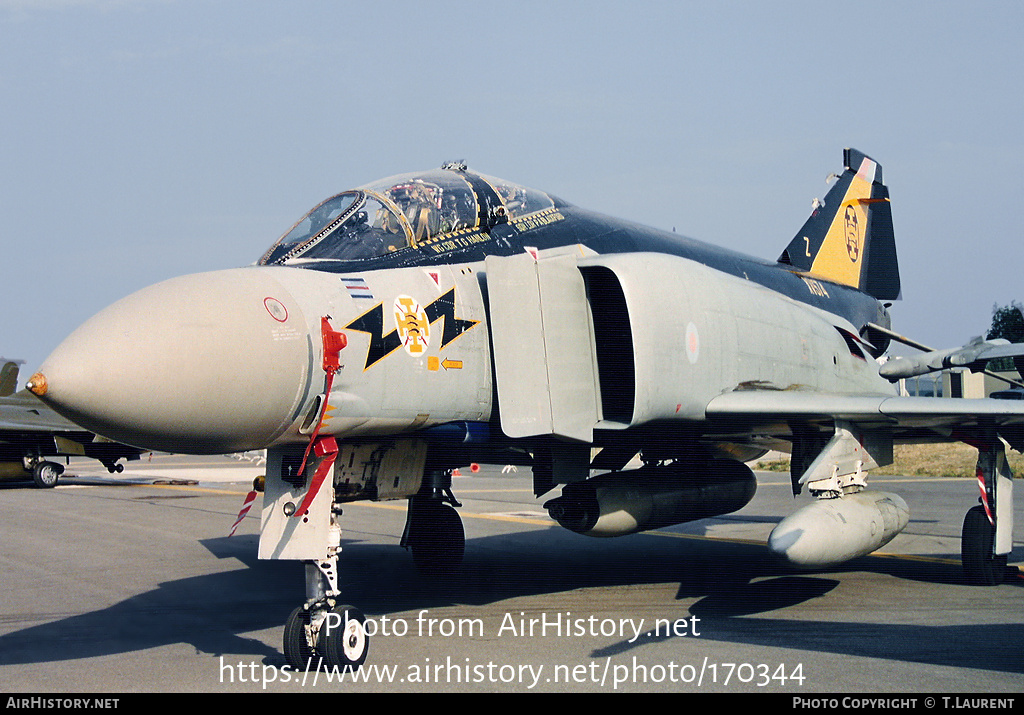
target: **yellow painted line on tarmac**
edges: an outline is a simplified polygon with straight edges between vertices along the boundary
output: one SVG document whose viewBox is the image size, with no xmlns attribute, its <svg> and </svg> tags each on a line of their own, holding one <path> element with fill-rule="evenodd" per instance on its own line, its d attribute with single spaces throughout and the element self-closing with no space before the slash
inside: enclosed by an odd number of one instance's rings
<svg viewBox="0 0 1024 715">
<path fill-rule="evenodd" d="M 763 540 L 693 534 L 658 530 L 638 532 L 642 535 L 690 540 L 710 541 L 751 545 L 766 545 Z M 249 492 L 206 488 L 195 485 L 180 485 L 122 482 L 113 482 L 118 486 L 143 487 L 182 491 L 189 491 L 223 495 L 244 496 Z M 549 527 L 555 526 L 556 522 L 549 519 L 538 519 L 497 514 L 467 512 L 459 510 L 459 514 L 463 517 Z M 914 561 L 955 565 L 961 562 L 956 559 L 875 551 L 868 556 Z M 404 511 L 408 508 L 402 499 L 401 503 L 362 501 L 344 503 L 346 506 L 362 506 L 399 511 Z M 480 493 L 529 492 L 532 490 L 476 490 Z M 928 478 L 927 481 L 947 481 L 961 478 Z M 923 479 L 895 479 L 890 481 L 926 481 Z M 1024 572 L 1018 572 L 1018 578 L 1024 578 Z M 84 486 L 102 486 L 100 485 L 80 485 Z"/>
<path fill-rule="evenodd" d="M 923 562 L 927 562 L 949 564 L 961 564 L 960 560 L 940 557 L 932 557 L 919 555 L 897 554 L 881 551 L 877 551 L 867 555 L 870 556 L 897 559 Z"/>
<path fill-rule="evenodd" d="M 56 487 L 58 488 L 74 486 L 78 488 L 112 486 L 121 487 L 148 488 L 198 492 L 223 495 L 240 496 L 248 495 L 248 491 L 238 491 L 223 489 L 218 489 L 202 487 L 197 485 L 165 484 L 146 483 L 110 480 L 106 480 L 102 483 L 83 484 L 71 485 L 63 485 Z"/>
<path fill-rule="evenodd" d="M 874 483 L 910 483 L 933 482 L 940 482 L 959 481 L 967 483 L 972 483 L 975 477 L 901 477 L 895 476 L 890 478 L 884 477 L 869 478 L 869 482 Z"/>
<path fill-rule="evenodd" d="M 234 460 L 225 460 L 223 461 L 174 461 L 132 462 L 125 465 L 127 469 L 134 469 L 143 470 L 151 468 L 162 469 L 215 468 L 250 468 L 257 469 L 266 467 L 265 463 L 259 464 L 254 462 Z"/>
<path fill-rule="evenodd" d="M 491 520 L 542 526 L 548 527 L 557 525 L 556 521 L 549 519 L 540 519 L 499 514 L 478 513 L 459 510 L 459 515 L 468 518 Z M 655 530 L 651 531 L 639 532 L 640 534 L 673 538 L 721 541 L 755 544 L 764 542 L 753 540 L 698 535 Z M 360 501 L 348 504 L 395 510 L 405 510 L 406 506 L 388 503 Z"/>
<path fill-rule="evenodd" d="M 459 510 L 459 515 L 463 517 L 470 518 L 501 521 L 543 526 L 556 526 L 555 522 L 551 520 L 532 519 L 523 517 L 517 517 L 504 515 L 468 512 Z M 403 505 L 375 502 L 364 502 L 351 502 L 350 505 L 368 506 L 370 507 L 404 511 L 407 508 Z"/>
<path fill-rule="evenodd" d="M 766 541 L 758 539 L 748 539 L 656 530 L 637 533 L 647 536 L 741 544 L 745 545 L 766 546 Z M 464 517 L 508 522 L 549 527 L 555 526 L 556 522 L 549 520 L 535 519 L 494 514 L 485 514 L 460 511 L 459 515 Z M 960 560 L 946 558 L 904 554 L 900 554 L 878 551 L 868 555 L 887 558 L 923 562 L 939 563 L 949 565 L 960 565 Z M 349 504 L 396 510 L 406 510 L 404 505 L 392 504 L 377 502 L 353 502 Z M 1024 579 L 1024 572 L 1019 576 Z"/>
<path fill-rule="evenodd" d="M 201 487 L 197 485 L 181 485 L 159 484 L 141 484 L 133 483 L 129 486 L 140 487 L 147 487 L 161 489 L 189 491 L 193 491 L 213 494 L 246 496 L 249 491 L 240 491 L 217 489 Z"/>
<path fill-rule="evenodd" d="M 760 540 L 744 539 L 733 537 L 722 537 L 707 535 L 701 535 L 677 532 L 655 530 L 651 531 L 639 532 L 646 535 L 693 540 L 712 541 L 734 543 L 753 545 L 762 545 L 766 543 Z"/>
<path fill-rule="evenodd" d="M 539 519 L 524 517 L 519 517 L 501 514 L 467 514 L 474 518 L 498 521 L 535 525 L 548 527 L 557 525 L 557 523 L 550 519 Z"/>
<path fill-rule="evenodd" d="M 884 483 L 919 483 L 928 482 L 973 481 L 973 478 L 965 477 L 904 477 L 894 476 L 890 478 L 882 477 L 869 477 L 869 486 Z M 758 480 L 757 486 L 791 486 L 791 481 L 762 481 Z"/>
</svg>

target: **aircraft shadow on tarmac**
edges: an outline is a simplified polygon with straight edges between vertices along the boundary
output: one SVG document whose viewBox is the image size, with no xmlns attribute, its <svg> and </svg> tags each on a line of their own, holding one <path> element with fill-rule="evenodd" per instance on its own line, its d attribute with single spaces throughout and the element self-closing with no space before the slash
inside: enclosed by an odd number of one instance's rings
<svg viewBox="0 0 1024 715">
<path fill-rule="evenodd" d="M 874 557 L 858 559 L 828 574 L 798 574 L 770 560 L 763 545 L 651 537 L 642 534 L 611 541 L 581 537 L 553 528 L 467 539 L 466 559 L 459 572 L 429 579 L 416 573 L 410 555 L 391 545 L 347 540 L 341 563 L 342 600 L 357 605 L 369 616 L 454 606 L 483 606 L 507 599 L 628 585 L 678 583 L 676 601 L 698 599 L 677 617 L 699 616 L 703 627 L 702 639 L 1014 673 L 1024 672 L 1024 662 L 1016 655 L 1024 636 L 1024 623 L 936 626 L 878 622 L 751 617 L 828 597 L 847 570 L 938 584 L 963 584 L 959 564 Z M 0 665 L 66 661 L 136 651 L 186 642 L 205 655 L 238 654 L 280 666 L 286 661 L 277 649 L 242 634 L 279 627 L 302 596 L 302 564 L 294 562 L 256 560 L 256 535 L 244 535 L 201 542 L 218 559 L 237 559 L 240 568 L 173 580 L 102 610 L 75 615 L 0 636 Z M 623 640 L 591 652 L 592 657 L 622 654 L 655 641 L 649 639 L 631 644 Z M 1000 588 L 1022 586 L 1020 578 Z"/>
</svg>

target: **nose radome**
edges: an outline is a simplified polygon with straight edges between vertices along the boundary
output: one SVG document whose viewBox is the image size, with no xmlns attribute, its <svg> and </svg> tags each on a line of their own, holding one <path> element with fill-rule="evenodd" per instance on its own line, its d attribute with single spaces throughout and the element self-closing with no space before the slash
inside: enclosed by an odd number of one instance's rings
<svg viewBox="0 0 1024 715">
<path fill-rule="evenodd" d="M 217 453 L 264 447 L 286 430 L 299 414 L 308 389 L 313 347 L 305 317 L 295 299 L 273 276 L 273 268 L 253 267 L 178 277 L 141 290 L 108 307 L 83 324 L 52 352 L 33 378 L 31 388 L 59 412 L 88 429 L 109 438 L 143 448 L 190 453 Z"/>
</svg>

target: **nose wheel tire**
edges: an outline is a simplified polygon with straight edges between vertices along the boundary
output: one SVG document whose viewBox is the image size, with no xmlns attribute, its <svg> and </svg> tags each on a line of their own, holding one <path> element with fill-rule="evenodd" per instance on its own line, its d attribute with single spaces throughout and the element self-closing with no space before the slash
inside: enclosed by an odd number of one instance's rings
<svg viewBox="0 0 1024 715">
<path fill-rule="evenodd" d="M 286 621 L 284 632 L 283 645 L 284 654 L 290 666 L 296 670 L 305 670 L 308 666 L 316 667 L 319 657 L 313 647 L 310 646 L 307 632 L 310 621 L 310 615 L 308 610 L 300 606 L 293 610 Z"/>
<path fill-rule="evenodd" d="M 44 461 L 37 464 L 33 469 L 33 480 L 36 486 L 42 488 L 53 488 L 58 482 L 60 476 L 64 471 L 62 466 L 52 462 Z"/>
<path fill-rule="evenodd" d="M 322 656 L 326 665 L 331 668 L 355 670 L 363 664 L 368 654 L 369 639 L 365 631 L 365 617 L 360 611 L 351 606 L 339 605 L 333 608 L 331 612 L 335 616 L 328 619 L 333 627 L 322 626 L 317 645 L 317 650 Z"/>
<path fill-rule="evenodd" d="M 975 585 L 992 586 L 1001 584 L 1005 578 L 1007 562 L 1007 555 L 993 555 L 995 527 L 990 523 L 983 507 L 978 505 L 968 511 L 963 524 L 961 549 L 962 563 L 968 582 Z"/>
</svg>

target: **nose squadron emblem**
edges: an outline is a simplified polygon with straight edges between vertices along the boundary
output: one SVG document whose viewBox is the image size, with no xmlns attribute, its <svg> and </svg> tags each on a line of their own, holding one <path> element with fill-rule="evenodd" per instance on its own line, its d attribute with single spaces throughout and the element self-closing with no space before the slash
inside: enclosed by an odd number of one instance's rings
<svg viewBox="0 0 1024 715">
<path fill-rule="evenodd" d="M 396 329 L 384 334 L 384 315 L 383 303 L 379 303 L 348 324 L 342 329 L 368 333 L 370 338 L 363 370 L 368 369 L 403 345 L 407 346 L 416 345 L 419 349 L 418 355 L 422 355 L 429 344 L 431 324 L 442 319 L 439 336 L 435 333 L 438 344 L 436 349 L 441 352 L 451 343 L 467 331 L 475 327 L 480 321 L 460 318 L 455 315 L 456 289 L 453 287 L 444 294 L 421 308 L 416 300 L 404 295 L 398 297 L 393 304 L 397 325 Z"/>
<path fill-rule="evenodd" d="M 424 310 L 415 299 L 405 295 L 399 295 L 394 302 L 394 312 L 398 334 L 402 345 L 410 355 L 417 356 L 423 353 L 429 345 L 430 331 L 429 320 Z"/>
</svg>

